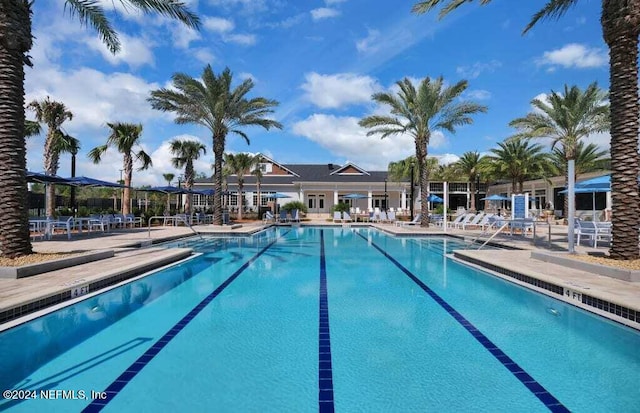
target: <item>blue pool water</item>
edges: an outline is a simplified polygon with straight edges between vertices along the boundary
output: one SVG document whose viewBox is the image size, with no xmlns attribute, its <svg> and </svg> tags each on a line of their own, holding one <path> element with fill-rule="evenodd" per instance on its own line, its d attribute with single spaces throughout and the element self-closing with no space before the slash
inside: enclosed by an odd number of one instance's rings
<svg viewBox="0 0 640 413">
<path fill-rule="evenodd" d="M 22 325 L 0 334 L 0 389 L 22 390 L 21 397 L 35 393 L 40 397 L 24 401 L 0 399 L 0 411 L 127 411 L 304 412 L 308 411 L 367 412 L 485 411 L 500 412 L 573 411 L 624 412 L 640 411 L 640 333 L 447 259 L 443 253 L 461 247 L 460 242 L 439 238 L 395 238 L 371 229 L 329 228 L 277 228 L 246 238 L 197 238 L 173 244 L 191 246 L 202 255 Z M 51 398 L 42 400 L 40 390 Z"/>
</svg>

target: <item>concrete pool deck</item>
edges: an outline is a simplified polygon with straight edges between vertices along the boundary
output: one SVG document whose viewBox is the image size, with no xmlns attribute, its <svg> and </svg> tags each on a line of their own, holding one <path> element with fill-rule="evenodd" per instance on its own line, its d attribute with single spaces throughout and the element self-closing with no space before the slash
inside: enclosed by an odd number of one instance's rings
<svg viewBox="0 0 640 413">
<path fill-rule="evenodd" d="M 122 280 L 182 259 L 192 252 L 187 249 L 168 250 L 151 246 L 157 243 L 196 235 L 187 227 L 153 227 L 150 232 L 147 228 L 115 231 L 108 234 L 84 234 L 68 239 L 62 236 L 46 241 L 33 241 L 34 250 L 38 252 L 56 252 L 113 250 L 115 257 L 19 279 L 0 279 L 0 329 L 7 328 L 10 321 L 20 322 L 22 317 L 68 299 L 71 288 L 80 285 L 101 285 L 106 283 L 101 280 Z M 538 254 L 562 255 L 567 248 L 566 227 L 552 225 L 539 232 L 534 241 L 531 236 L 513 235 L 501 235 L 492 240 L 512 250 L 472 249 L 457 251 L 454 258 L 465 262 L 469 265 L 481 267 L 500 277 L 586 309 L 640 330 L 640 282 L 625 281 L 559 263 L 548 262 L 532 257 Z M 397 236 L 438 236 L 444 234 L 441 227 L 422 228 L 413 226 L 404 227 L 386 224 L 353 223 L 346 226 L 370 226 Z M 199 225 L 193 228 L 200 234 L 250 235 L 269 226 L 257 221 L 236 226 Z M 472 240 L 481 236 L 481 231 L 473 230 L 447 229 L 447 236 Z M 343 227 L 325 219 L 306 220 L 302 225 L 321 225 L 329 227 Z M 604 252 L 606 248 L 593 249 L 582 245 L 576 247 L 577 253 Z M 533 283 L 519 278 L 539 280 Z M 481 239 L 486 240 L 489 236 L 485 234 Z"/>
</svg>

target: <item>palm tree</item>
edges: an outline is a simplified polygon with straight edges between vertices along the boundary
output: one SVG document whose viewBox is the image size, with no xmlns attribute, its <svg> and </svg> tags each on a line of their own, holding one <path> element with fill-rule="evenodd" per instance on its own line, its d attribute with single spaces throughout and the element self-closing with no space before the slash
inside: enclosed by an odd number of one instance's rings
<svg viewBox="0 0 640 413">
<path fill-rule="evenodd" d="M 116 122 L 117 123 L 107 123 L 107 126 L 112 130 L 107 139 L 106 144 L 93 148 L 88 155 L 91 160 L 96 164 L 100 162 L 102 156 L 110 146 L 114 146 L 123 156 L 124 187 L 122 205 L 122 213 L 126 215 L 130 213 L 130 199 L 133 165 L 136 160 L 140 161 L 141 165 L 138 170 L 144 170 L 152 166 L 152 161 L 149 155 L 145 151 L 141 149 L 136 153 L 134 153 L 134 147 L 140 144 L 141 134 L 143 128 L 141 124 L 136 124 Z"/>
<path fill-rule="evenodd" d="M 472 102 L 459 100 L 460 96 L 466 89 L 468 84 L 463 80 L 451 86 L 445 86 L 442 76 L 434 80 L 427 77 L 420 82 L 417 90 L 408 77 L 396 83 L 400 90 L 397 95 L 388 92 L 376 93 L 371 97 L 375 102 L 387 105 L 391 108 L 391 115 L 374 115 L 366 117 L 360 120 L 359 125 L 369 129 L 367 136 L 380 134 L 382 138 L 399 134 L 408 134 L 414 138 L 421 193 L 421 226 L 428 226 L 428 206 L 427 202 L 429 173 L 426 167 L 427 150 L 431 134 L 438 130 L 445 130 L 455 134 L 455 127 L 474 122 L 470 115 L 481 112 L 486 112 L 486 107 Z"/>
<path fill-rule="evenodd" d="M 454 162 L 454 169 L 460 174 L 465 176 L 469 183 L 469 187 L 471 195 L 470 200 L 470 210 L 476 210 L 475 198 L 476 190 L 476 184 L 479 178 L 481 168 L 483 163 L 482 160 L 483 157 L 476 151 L 468 151 L 463 154 L 458 161 Z"/>
<path fill-rule="evenodd" d="M 533 144 L 527 139 L 508 139 L 498 144 L 498 148 L 489 150 L 492 154 L 486 156 L 487 162 L 491 169 L 491 174 L 494 176 L 509 179 L 512 186 L 512 192 L 517 193 L 522 193 L 523 189 L 524 181 L 528 179 L 536 179 L 542 177 L 549 168 L 548 154 L 543 151 L 543 146 L 539 144 Z"/>
<path fill-rule="evenodd" d="M 280 123 L 266 117 L 272 113 L 274 108 L 279 102 L 261 97 L 247 99 L 246 95 L 254 86 L 252 79 L 247 79 L 232 90 L 232 74 L 228 67 L 217 77 L 209 64 L 204 69 L 201 80 L 195 79 L 181 72 L 173 75 L 173 87 L 152 91 L 149 99 L 154 109 L 176 113 L 175 122 L 179 124 L 193 123 L 206 127 L 212 134 L 214 161 L 214 224 L 222 225 L 222 165 L 227 133 L 233 133 L 242 137 L 249 145 L 249 138 L 240 128 L 255 125 L 266 129 L 283 127 Z"/>
<path fill-rule="evenodd" d="M 38 135 L 41 133 L 41 127 L 39 123 L 35 121 L 29 120 L 25 120 L 24 131 L 25 138 L 26 137 L 30 137 Z"/>
<path fill-rule="evenodd" d="M 259 153 L 256 158 L 255 166 L 251 172 L 251 175 L 255 176 L 256 180 L 257 205 L 257 211 L 259 215 L 260 211 L 260 206 L 262 205 L 261 194 L 261 183 L 263 176 L 263 171 L 260 166 L 260 162 L 262 161 L 262 157 Z M 258 218 L 260 219 L 260 215 Z"/>
<path fill-rule="evenodd" d="M 59 141 L 62 137 L 60 129 L 66 120 L 72 120 L 73 115 L 62 102 L 53 101 L 48 97 L 40 101 L 34 100 L 27 105 L 28 108 L 34 111 L 37 121 L 47 124 L 47 136 L 45 140 L 44 155 L 44 169 L 46 174 L 51 175 L 56 175 L 59 167 L 60 145 Z M 47 184 L 46 203 L 46 216 L 52 217 L 55 209 L 55 185 Z"/>
<path fill-rule="evenodd" d="M 170 150 L 174 156 L 172 159 L 172 165 L 176 168 L 180 168 L 184 167 L 184 176 L 186 188 L 191 191 L 195 177 L 193 162 L 199 158 L 201 153 L 206 155 L 206 147 L 202 143 L 191 140 L 175 140 L 170 143 Z M 187 194 L 185 209 L 186 214 L 191 215 L 192 203 L 192 194 Z"/>
<path fill-rule="evenodd" d="M 175 174 L 173 173 L 165 173 L 164 172 L 163 177 L 167 182 L 167 186 L 171 186 L 171 181 L 175 178 Z M 170 212 L 170 193 L 167 193 L 167 200 L 166 213 L 169 214 Z"/>
<path fill-rule="evenodd" d="M 243 195 L 244 181 L 245 175 L 251 174 L 255 167 L 260 162 L 260 157 L 245 153 L 238 153 L 236 154 L 228 153 L 224 155 L 224 163 L 230 175 L 236 175 L 238 183 L 238 219 L 242 220 L 243 202 L 244 197 Z"/>
<path fill-rule="evenodd" d="M 577 146 L 580 140 L 594 133 L 606 132 L 609 127 L 609 106 L 605 101 L 608 95 L 597 87 L 595 82 L 588 86 L 584 93 L 577 85 L 570 88 L 565 85 L 563 94 L 552 91 L 546 100 L 536 98 L 531 103 L 535 110 L 522 118 L 518 118 L 510 122 L 510 126 L 517 128 L 520 132 L 518 136 L 529 138 L 548 138 L 552 140 L 552 149 L 559 145 L 563 148 L 566 158 L 567 165 L 566 172 L 566 183 L 568 187 L 573 188 L 575 181 L 575 163 Z M 565 209 L 568 219 L 569 251 L 574 252 L 573 236 L 574 230 L 575 198 L 568 195 L 565 199 Z"/>
<path fill-rule="evenodd" d="M 58 131 L 56 138 L 54 150 L 60 153 L 71 153 L 71 177 L 75 176 L 76 162 L 76 158 L 77 154 L 80 149 L 80 141 L 76 138 L 61 131 Z M 75 215 L 76 186 L 70 186 L 70 209 L 73 210 Z"/>
<path fill-rule="evenodd" d="M 602 0 L 601 24 L 604 39 L 609 48 L 610 78 L 611 132 L 611 145 L 610 149 L 612 164 L 611 184 L 613 205 L 612 212 L 612 240 L 609 256 L 614 259 L 629 260 L 640 258 L 640 250 L 638 246 L 638 231 L 640 227 L 640 217 L 637 213 L 637 207 L 640 203 L 640 196 L 637 186 L 637 177 L 640 164 L 640 157 L 638 153 L 638 138 L 640 131 L 640 105 L 638 91 L 638 52 L 640 29 L 640 2 L 636 0 Z M 572 6 L 576 5 L 579 0 L 548 0 L 543 9 L 536 13 L 523 32 L 529 31 L 538 21 L 548 18 L 560 18 Z M 412 10 L 416 13 L 426 13 L 444 2 L 444 0 L 427 0 L 415 4 Z M 440 10 L 440 18 L 444 16 L 470 0 L 451 0 Z M 489 4 L 491 0 L 480 0 L 481 5 Z"/>
<path fill-rule="evenodd" d="M 26 175 L 26 159 L 24 93 L 25 65 L 32 66 L 29 54 L 33 41 L 31 28 L 32 0 L 14 0 L 12 1 L 0 1 L 0 71 L 3 75 L 0 80 L 0 122 L 3 126 L 0 130 L 0 197 L 3 201 L 0 205 L 0 214 L 3 218 L 0 222 L 0 254 L 7 257 L 15 257 L 30 254 L 32 250 L 29 232 Z M 117 35 L 105 15 L 103 6 L 95 1 L 67 0 L 65 5 L 73 18 L 78 18 L 82 25 L 94 27 L 112 52 L 117 52 L 121 48 Z M 180 21 L 196 29 L 200 25 L 197 16 L 191 13 L 182 2 L 174 0 L 119 0 L 124 5 L 146 12 L 154 11 Z"/>
</svg>

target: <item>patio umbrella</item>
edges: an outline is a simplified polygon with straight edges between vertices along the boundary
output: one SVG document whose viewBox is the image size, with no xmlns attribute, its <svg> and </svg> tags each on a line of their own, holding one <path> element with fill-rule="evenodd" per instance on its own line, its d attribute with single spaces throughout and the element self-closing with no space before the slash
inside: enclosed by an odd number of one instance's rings
<svg viewBox="0 0 640 413">
<path fill-rule="evenodd" d="M 427 200 L 428 202 L 437 203 L 442 203 L 444 202 L 443 198 L 433 194 L 429 194 L 428 198 L 427 196 Z"/>
<path fill-rule="evenodd" d="M 62 184 L 69 185 L 70 183 L 68 179 L 55 175 L 48 175 L 44 173 L 26 171 L 26 176 L 27 182 L 32 182 L 41 183 L 48 184 L 46 183 Z"/>
<path fill-rule="evenodd" d="M 596 209 L 595 194 L 599 192 L 609 192 L 610 188 L 605 190 L 604 187 L 580 187 L 576 186 L 574 193 L 592 193 L 592 212 L 593 216 L 592 220 L 595 221 L 596 219 Z M 568 193 L 568 191 L 566 188 L 565 190 L 558 192 L 564 194 Z"/>
<path fill-rule="evenodd" d="M 346 199 L 354 199 L 354 200 L 370 198 L 366 195 L 357 193 L 351 193 L 346 195 L 345 195 L 341 198 Z"/>
<path fill-rule="evenodd" d="M 286 194 L 275 192 L 277 193 L 271 194 L 262 194 L 262 197 L 267 198 L 277 198 L 275 199 L 284 198 L 290 198 L 292 197 Z"/>
<path fill-rule="evenodd" d="M 114 183 L 97 179 L 92 178 L 83 176 L 74 177 L 66 178 L 70 183 L 71 185 L 83 187 L 97 187 L 120 188 L 125 188 L 126 186 L 118 183 Z"/>
<path fill-rule="evenodd" d="M 600 190 L 597 192 L 607 192 L 611 190 L 611 178 L 609 174 L 601 176 L 579 182 L 576 183 L 575 187 L 576 189 L 581 188 L 594 188 Z"/>
<path fill-rule="evenodd" d="M 488 197 L 481 198 L 481 200 L 496 201 L 511 201 L 511 199 L 512 198 L 504 196 L 495 194 Z"/>
</svg>

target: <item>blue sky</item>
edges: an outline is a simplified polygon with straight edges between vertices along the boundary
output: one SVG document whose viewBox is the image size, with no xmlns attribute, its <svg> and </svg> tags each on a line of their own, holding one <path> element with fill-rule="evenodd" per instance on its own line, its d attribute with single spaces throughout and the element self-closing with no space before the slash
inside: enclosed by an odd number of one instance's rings
<svg viewBox="0 0 640 413">
<path fill-rule="evenodd" d="M 283 130 L 246 129 L 252 144 L 232 135 L 227 138 L 227 151 L 262 153 L 282 163 L 354 163 L 367 169 L 385 170 L 388 162 L 402 159 L 415 152 L 412 140 L 405 136 L 389 138 L 369 137 L 356 123 L 364 116 L 385 111 L 371 102 L 370 94 L 391 89 L 402 78 L 418 79 L 441 76 L 450 84 L 466 78 L 470 84 L 465 96 L 489 107 L 488 113 L 476 115 L 474 124 L 460 128 L 455 135 L 435 133 L 428 148 L 430 155 L 438 156 L 442 162 L 451 162 L 466 151 L 486 152 L 514 132 L 507 123 L 531 110 L 530 101 L 566 84 L 584 87 L 596 80 L 602 88 L 608 88 L 608 53 L 602 38 L 599 17 L 601 1 L 583 0 L 559 21 L 545 21 L 523 37 L 520 31 L 545 1 L 525 1 L 495 0 L 488 6 L 467 5 L 439 22 L 434 14 L 418 16 L 409 13 L 414 0 L 192 0 L 186 2 L 202 19 L 202 28 L 198 33 L 165 18 L 121 10 L 118 1 L 102 0 L 122 38 L 123 50 L 113 57 L 92 29 L 83 28 L 64 11 L 64 0 L 49 1 L 37 0 L 34 7 L 33 26 L 35 41 L 31 54 L 35 66 L 26 72 L 26 102 L 48 96 L 65 103 L 75 116 L 63 129 L 83 142 L 78 159 L 77 174 L 113 181 L 119 179 L 123 159 L 113 150 L 108 151 L 101 165 L 93 165 L 85 155 L 90 149 L 105 142 L 109 132 L 105 122 L 134 122 L 144 124 L 143 147 L 153 158 L 153 169 L 134 173 L 133 185 L 163 184 L 162 173 L 177 172 L 171 165 L 168 142 L 176 138 L 198 139 L 207 145 L 207 154 L 196 164 L 197 171 L 210 173 L 213 159 L 210 132 L 200 127 L 174 124 L 172 115 L 152 110 L 146 100 L 151 90 L 170 85 L 172 73 L 181 72 L 199 78 L 206 64 L 211 64 L 216 74 L 228 66 L 238 81 L 251 77 L 256 84 L 250 96 L 263 96 L 281 102 L 273 116 L 285 126 Z M 44 135 L 28 139 L 28 168 L 35 171 L 43 170 Z M 62 155 L 59 175 L 69 176 L 69 155 Z M 609 134 L 589 138 L 608 149 Z"/>
</svg>

